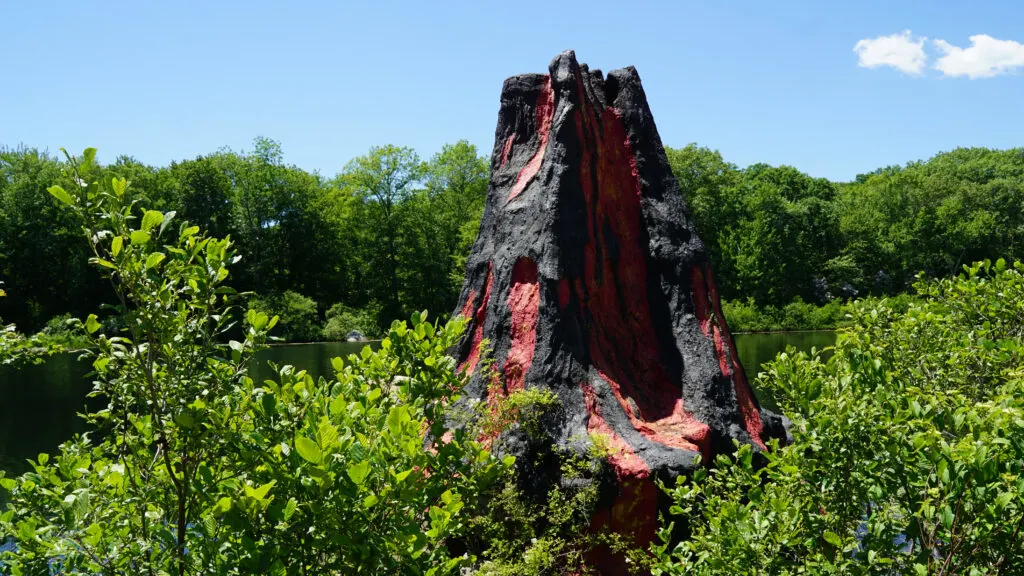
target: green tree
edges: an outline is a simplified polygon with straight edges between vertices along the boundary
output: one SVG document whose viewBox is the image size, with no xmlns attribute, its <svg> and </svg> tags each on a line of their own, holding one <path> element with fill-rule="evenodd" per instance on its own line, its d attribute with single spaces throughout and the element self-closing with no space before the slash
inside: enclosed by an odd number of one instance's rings
<svg viewBox="0 0 1024 576">
<path fill-rule="evenodd" d="M 424 166 L 412 149 L 387 145 L 380 147 L 372 147 L 367 155 L 352 159 L 337 180 L 338 185 L 351 191 L 361 202 L 358 209 L 364 230 L 364 264 L 367 277 L 376 288 L 371 298 L 381 303 L 383 318 L 396 318 L 402 315 L 402 295 L 404 288 L 401 278 L 403 243 L 407 240 L 410 226 L 417 215 L 402 209 L 404 202 L 413 195 L 424 174 Z"/>
<path fill-rule="evenodd" d="M 1009 267 L 1002 261 L 973 264 L 958 278 L 918 282 L 920 299 L 901 313 L 886 301 L 861 302 L 853 309 L 854 327 L 841 333 L 832 355 L 826 361 L 820 353 L 784 353 L 758 378 L 757 387 L 773 394 L 780 407 L 793 419 L 793 442 L 755 455 L 746 445 L 670 489 L 676 522 L 686 522 L 690 536 L 675 544 L 670 524 L 661 531 L 663 542 L 654 548 L 657 574 L 1016 574 L 1024 570 L 1024 309 L 1024 263 Z"/>
<path fill-rule="evenodd" d="M 252 309 L 246 315 L 242 341 L 227 340 L 236 293 L 225 285 L 234 253 L 231 241 L 211 238 L 186 223 L 175 225 L 175 214 L 141 209 L 130 198 L 127 180 L 96 181 L 95 151 L 88 149 L 81 159 L 68 159 L 69 179 L 86 184 L 69 189 L 53 185 L 49 193 L 78 216 L 93 254 L 91 261 L 113 283 L 125 332 L 106 335 L 94 314 L 81 324 L 92 340 L 96 393 L 109 403 L 87 417 L 106 432 L 95 441 L 86 436 L 73 438 L 53 457 L 41 453 L 28 473 L 12 480 L 0 474 L 0 487 L 10 492 L 10 505 L 0 516 L 0 539 L 13 538 L 17 548 L 0 554 L 0 560 L 12 574 L 46 573 L 55 566 L 67 573 L 136 574 L 283 574 L 358 573 L 449 574 L 474 560 L 450 554 L 445 543 L 467 531 L 465 503 L 494 484 L 512 463 L 498 460 L 476 442 L 473 429 L 453 426 L 449 413 L 465 381 L 445 352 L 460 338 L 464 323 L 431 324 L 418 312 L 409 323 L 395 321 L 378 351 L 334 360 L 335 378 L 316 382 L 307 373 L 287 366 L 278 369 L 278 379 L 255 385 L 245 371 L 277 320 Z M 424 445 L 424 432 L 436 442 Z"/>
<path fill-rule="evenodd" d="M 174 206 L 180 217 L 194 223 L 216 237 L 225 237 L 235 229 L 232 220 L 232 182 L 222 163 L 220 155 L 210 155 L 171 164 L 170 170 L 179 183 L 179 194 Z"/>
<path fill-rule="evenodd" d="M 430 161 L 427 167 L 426 186 L 438 228 L 433 238 L 435 247 L 439 241 L 444 250 L 436 253 L 443 255 L 450 278 L 444 284 L 449 290 L 442 296 L 448 304 L 455 301 L 463 283 L 465 271 L 465 261 L 478 231 L 486 198 L 489 180 L 488 160 L 480 156 L 475 146 L 462 139 L 454 145 L 446 145 Z"/>
<path fill-rule="evenodd" d="M 722 253 L 724 240 L 730 230 L 736 226 L 743 217 L 742 200 L 735 189 L 741 174 L 734 164 L 725 162 L 719 152 L 692 143 L 681 149 L 666 148 L 667 157 L 699 235 L 707 247 L 713 268 L 723 288 L 731 286 L 736 273 L 725 261 Z"/>
<path fill-rule="evenodd" d="M 62 210 L 46 192 L 47 186 L 60 179 L 60 169 L 55 159 L 34 149 L 0 150 L 0 281 L 4 282 L 8 297 L 0 301 L 0 316 L 14 323 L 28 333 L 41 329 L 51 317 L 66 313 L 82 314 L 110 297 L 109 289 L 98 275 L 87 265 L 87 251 L 80 239 L 80 228 L 73 216 Z"/>
</svg>

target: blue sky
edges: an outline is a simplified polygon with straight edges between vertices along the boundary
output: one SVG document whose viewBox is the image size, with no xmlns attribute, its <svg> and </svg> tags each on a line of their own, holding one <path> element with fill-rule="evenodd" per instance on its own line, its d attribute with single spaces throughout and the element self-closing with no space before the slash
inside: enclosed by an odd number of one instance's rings
<svg viewBox="0 0 1024 576">
<path fill-rule="evenodd" d="M 372 145 L 390 143 L 413 147 L 426 159 L 446 143 L 465 138 L 490 153 L 502 80 L 516 73 L 545 71 L 553 55 L 572 47 L 580 60 L 605 71 L 631 64 L 639 70 L 664 143 L 677 147 L 693 142 L 720 150 L 726 159 L 742 166 L 755 162 L 792 165 L 812 175 L 845 180 L 878 167 L 927 157 L 960 146 L 1014 147 L 1024 145 L 1024 45 L 1024 4 L 1010 1 L 964 2 L 609 2 L 487 2 L 121 1 L 83 2 L 0 0 L 0 53 L 5 54 L 0 95 L 0 145 L 76 150 L 95 145 L 106 162 L 123 153 L 157 166 L 227 147 L 247 150 L 257 135 L 280 141 L 286 161 L 331 177 Z"/>
</svg>

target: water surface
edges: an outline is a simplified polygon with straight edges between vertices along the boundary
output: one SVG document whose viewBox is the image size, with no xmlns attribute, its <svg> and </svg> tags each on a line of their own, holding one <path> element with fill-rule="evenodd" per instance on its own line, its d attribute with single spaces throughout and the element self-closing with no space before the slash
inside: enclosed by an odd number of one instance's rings
<svg viewBox="0 0 1024 576">
<path fill-rule="evenodd" d="M 35 458 L 40 452 L 53 452 L 58 445 L 76 433 L 86 432 L 88 426 L 76 415 L 86 407 L 86 395 L 91 389 L 90 379 L 86 377 L 90 367 L 87 361 L 79 361 L 75 355 L 65 354 L 51 358 L 41 365 L 26 366 L 17 370 L 0 366 L 0 468 L 16 473 L 25 469 L 25 458 Z M 315 378 L 332 376 L 331 358 L 360 352 L 367 343 L 314 343 L 274 346 L 260 353 L 252 375 L 257 382 L 272 377 L 273 373 L 267 363 L 290 364 L 309 371 Z M 763 363 L 771 360 L 789 344 L 800 350 L 830 346 L 835 342 L 835 333 L 820 331 L 758 334 L 739 334 L 735 336 L 738 352 L 750 380 L 754 379 Z M 91 409 L 100 409 L 99 401 L 93 398 Z M 770 399 L 760 398 L 764 405 L 774 407 Z"/>
</svg>

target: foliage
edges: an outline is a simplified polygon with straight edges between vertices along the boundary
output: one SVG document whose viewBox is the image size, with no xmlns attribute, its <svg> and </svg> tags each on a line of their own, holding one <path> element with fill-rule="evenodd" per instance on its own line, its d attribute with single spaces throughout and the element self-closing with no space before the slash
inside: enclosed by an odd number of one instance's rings
<svg viewBox="0 0 1024 576">
<path fill-rule="evenodd" d="M 339 303 L 331 306 L 326 313 L 327 321 L 322 333 L 323 339 L 327 341 L 344 341 L 349 333 L 353 331 L 358 331 L 368 338 L 377 338 L 381 332 L 376 322 L 380 315 L 379 308 L 372 305 L 362 309 L 353 309 Z"/>
<path fill-rule="evenodd" d="M 519 447 L 522 453 L 513 474 L 507 475 L 502 484 L 478 496 L 468 521 L 469 529 L 456 545 L 461 545 L 481 561 L 471 573 L 490 576 L 592 574 L 595 566 L 588 566 L 589 555 L 600 550 L 628 553 L 630 542 L 626 536 L 595 528 L 590 523 L 599 504 L 601 479 L 611 473 L 602 455 L 591 450 L 583 455 L 555 449 L 555 439 L 548 436 L 543 421 L 562 417 L 558 397 L 547 389 L 530 388 L 516 391 L 506 396 L 491 394 L 492 401 L 479 407 L 481 419 L 477 427 L 484 438 L 494 438 L 497 446 Z"/>
<path fill-rule="evenodd" d="M 822 305 L 810 304 L 798 298 L 780 309 L 774 306 L 759 306 L 750 298 L 746 302 L 722 300 L 722 309 L 729 326 L 733 331 L 743 332 L 834 329 L 847 324 L 846 315 L 850 306 L 844 304 L 839 300 L 832 300 Z"/>
<path fill-rule="evenodd" d="M 131 184 L 126 193 L 148 208 L 174 212 L 217 237 L 231 236 L 242 260 L 233 267 L 233 283 L 238 290 L 272 296 L 291 290 L 322 303 L 340 303 L 352 309 L 373 308 L 378 301 L 386 307 L 374 321 L 378 330 L 418 309 L 451 310 L 461 287 L 464 260 L 477 229 L 488 179 L 486 160 L 478 156 L 476 148 L 463 141 L 447 146 L 427 163 L 420 162 L 409 149 L 391 146 L 372 149 L 367 157 L 353 161 L 342 175 L 330 180 L 285 163 L 281 146 L 268 138 L 257 138 L 251 151 L 224 150 L 157 168 L 122 155 L 106 167 L 93 160 L 100 182 L 123 177 Z M 0 315 L 29 333 L 42 329 L 49 319 L 66 314 L 83 316 L 117 299 L 109 284 L 88 262 L 87 247 L 79 241 L 80 228 L 73 215 L 45 191 L 61 174 L 57 159 L 33 149 L 0 149 L 0 279 L 5 280 L 10 297 L 0 301 Z M 407 170 L 411 179 L 387 193 L 379 183 L 396 184 L 395 177 Z"/>
<path fill-rule="evenodd" d="M 381 147 L 373 147 L 368 154 L 351 160 L 338 180 L 340 185 L 351 190 L 360 201 L 360 213 L 367 221 L 374 241 L 366 245 L 365 257 L 367 265 L 366 274 L 381 287 L 382 303 L 385 317 L 393 317 L 399 313 L 403 293 L 405 289 L 399 267 L 400 252 L 406 245 L 408 226 L 413 213 L 403 210 L 423 176 L 424 166 L 412 149 L 388 145 Z"/>
<path fill-rule="evenodd" d="M 593 573 L 586 565 L 587 554 L 601 546 L 611 546 L 620 551 L 627 548 L 620 534 L 590 532 L 590 520 L 598 503 L 597 485 L 592 481 L 598 462 L 576 457 L 563 464 L 562 471 L 565 482 L 551 487 L 542 498 L 531 498 L 522 491 L 516 478 L 508 478 L 498 492 L 487 496 L 483 513 L 471 518 L 471 525 L 483 550 L 481 556 L 484 560 L 473 573 L 483 576 L 553 575 L 586 574 Z"/>
<path fill-rule="evenodd" d="M 341 174 L 328 179 L 286 163 L 279 143 L 261 136 L 248 151 L 223 150 L 159 167 L 147 166 L 125 155 L 98 169 L 102 181 L 123 177 L 132 184 L 128 193 L 151 209 L 174 212 L 218 237 L 231 236 L 242 259 L 235 267 L 233 283 L 238 290 L 268 295 L 294 291 L 321 303 L 338 303 L 355 310 L 380 305 L 376 324 L 382 328 L 418 309 L 452 311 L 460 291 L 467 257 L 478 231 L 488 184 L 488 162 L 465 140 L 449 145 L 424 163 L 410 148 L 392 145 L 375 147 L 349 162 Z M 933 277 L 951 276 L 962 262 L 1001 257 L 1020 259 L 1024 244 L 1024 152 L 1019 150 L 960 149 L 936 155 L 931 160 L 877 170 L 846 184 L 810 177 L 791 167 L 756 164 L 742 169 L 724 160 L 718 152 L 694 145 L 666 151 L 695 225 L 707 248 L 723 298 L 780 310 L 797 299 L 814 305 L 861 296 L 892 296 L 907 292 L 919 270 Z M 117 298 L 99 273 L 88 265 L 76 220 L 44 191 L 61 173 L 56 159 L 35 149 L 0 149 L 0 274 L 11 297 L 0 301 L 0 316 L 30 334 L 41 329 L 50 318 L 68 313 L 80 317 Z"/>
<path fill-rule="evenodd" d="M 832 330 L 850 325 L 852 316 L 857 305 L 854 301 L 844 302 L 838 299 L 830 300 L 823 304 L 818 305 L 806 302 L 799 298 L 780 308 L 770 305 L 760 306 L 749 297 L 746 301 L 734 301 L 722 300 L 721 305 L 729 326 L 734 332 L 760 332 L 814 330 Z M 871 296 L 859 300 L 862 304 L 875 305 L 884 301 L 886 306 L 896 312 L 904 313 L 911 304 L 918 301 L 918 297 L 911 294 L 898 294 L 894 296 L 877 297 Z"/>
<path fill-rule="evenodd" d="M 62 325 L 60 333 L 48 333 L 44 331 L 31 337 L 27 337 L 17 331 L 17 327 L 13 324 L 5 325 L 0 319 L 0 366 L 7 365 L 18 365 L 30 362 L 41 362 L 44 358 L 81 345 L 82 341 L 74 337 Z M 0 289 L 0 298 L 7 296 L 5 291 Z"/>
<path fill-rule="evenodd" d="M 373 147 L 368 154 L 351 161 L 332 183 L 356 200 L 353 206 L 360 242 L 361 277 L 371 289 L 355 307 L 362 307 L 374 301 L 381 305 L 381 317 L 378 322 L 384 325 L 400 311 L 421 308 L 452 310 L 461 287 L 464 262 L 469 246 L 465 240 L 465 230 L 470 227 L 475 238 L 474 220 L 479 225 L 488 178 L 486 162 L 478 156 L 476 148 L 463 140 L 453 145 L 447 145 L 426 164 L 411 149 L 394 146 Z"/>
<path fill-rule="evenodd" d="M 723 297 L 732 300 L 753 299 L 758 305 L 781 308 L 799 296 L 806 302 L 821 303 L 834 298 L 893 295 L 907 292 L 918 271 L 935 278 L 953 275 L 964 262 L 1003 257 L 1022 258 L 1024 228 L 1024 149 L 998 150 L 966 148 L 940 154 L 927 161 L 881 169 L 849 183 L 834 183 L 804 175 L 792 167 L 755 164 L 742 170 L 724 161 L 718 152 L 691 144 L 681 149 L 665 150 L 698 230 L 708 249 Z"/>
<path fill-rule="evenodd" d="M 249 302 L 249 309 L 264 313 L 268 316 L 277 316 L 280 320 L 278 324 L 281 328 L 275 335 L 286 341 L 301 342 L 310 342 L 319 340 L 320 335 L 319 320 L 316 302 L 294 291 L 289 290 L 279 294 L 274 294 L 252 298 Z"/>
<path fill-rule="evenodd" d="M 773 167 L 758 163 L 742 170 L 724 161 L 717 152 L 691 145 L 681 149 L 667 149 L 669 162 L 678 180 L 699 233 L 707 246 L 722 297 L 727 299 L 752 298 L 759 304 L 781 306 L 799 297 L 809 302 L 821 299 L 816 293 L 818 274 L 826 261 L 836 253 L 839 243 L 837 220 L 839 216 L 834 204 L 836 185 L 828 180 L 812 178 L 789 166 Z"/>
<path fill-rule="evenodd" d="M 670 545 L 671 524 L 661 530 L 662 543 L 652 549 L 657 558 L 656 574 L 1015 574 L 1024 570 L 1024 292 L 1024 264 L 1008 267 L 1001 261 L 976 263 L 955 279 L 917 282 L 919 301 L 911 303 L 904 314 L 896 311 L 885 300 L 859 303 L 854 309 L 854 326 L 841 332 L 832 357 L 826 362 L 817 354 L 782 353 L 755 385 L 770 391 L 793 422 L 794 443 L 756 455 L 745 445 L 733 457 L 719 456 L 712 470 L 702 470 L 670 490 L 676 522 L 688 522 L 689 539 Z"/>
<path fill-rule="evenodd" d="M 0 276 L 8 297 L 0 300 L 0 317 L 15 324 L 28 335 L 40 330 L 51 317 L 65 313 L 83 315 L 98 304 L 113 299 L 108 286 L 89 269 L 87 249 L 80 240 L 80 229 L 72 214 L 62 209 L 46 192 L 46 188 L 60 178 L 60 168 L 55 158 L 33 149 L 0 149 Z"/>
<path fill-rule="evenodd" d="M 457 400 L 463 381 L 445 352 L 460 337 L 463 321 L 430 325 L 423 314 L 413 314 L 411 325 L 396 321 L 376 353 L 367 348 L 346 363 L 335 358 L 335 380 L 314 382 L 307 373 L 282 366 L 277 380 L 255 385 L 245 370 L 278 319 L 249 309 L 243 330 L 233 327 L 236 293 L 225 285 L 229 266 L 236 258 L 231 240 L 210 238 L 186 223 L 174 225 L 174 214 L 142 209 L 131 199 L 126 179 L 97 180 L 94 149 L 67 163 L 69 189 L 53 185 L 49 193 L 79 216 L 93 253 L 92 264 L 104 271 L 118 297 L 116 312 L 124 318 L 124 334 L 106 334 L 93 314 L 82 325 L 92 344 L 96 394 L 106 399 L 107 407 L 86 417 L 100 428 L 99 440 L 81 435 L 62 445 L 56 456 L 40 455 L 25 475 L 0 481 L 12 498 L 0 518 L 0 540 L 13 537 L 17 547 L 0 555 L 6 570 L 13 574 L 47 573 L 51 568 L 71 573 L 135 574 L 244 573 L 449 573 L 473 559 L 450 556 L 444 543 L 467 529 L 463 503 L 496 482 L 512 462 L 497 460 L 465 431 L 448 429 L 444 411 Z M 423 432 L 450 441 L 424 446 Z M 244 339 L 225 341 L 230 330 L 240 330 Z"/>
</svg>

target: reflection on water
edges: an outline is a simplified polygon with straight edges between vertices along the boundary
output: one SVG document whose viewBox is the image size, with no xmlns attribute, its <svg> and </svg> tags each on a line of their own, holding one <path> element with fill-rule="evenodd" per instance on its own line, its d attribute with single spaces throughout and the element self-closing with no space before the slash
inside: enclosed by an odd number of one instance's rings
<svg viewBox="0 0 1024 576">
<path fill-rule="evenodd" d="M 813 348 L 821 349 L 835 345 L 836 333 L 832 331 L 802 331 L 800 332 L 758 333 L 734 334 L 740 360 L 749 378 L 753 381 L 763 363 L 773 360 L 779 352 L 784 351 L 787 346 L 792 346 L 801 351 L 809 351 Z"/>
<path fill-rule="evenodd" d="M 53 452 L 58 445 L 75 434 L 86 431 L 87 427 L 77 415 L 86 405 L 85 396 L 91 388 L 90 380 L 85 376 L 89 370 L 88 362 L 81 361 L 72 355 L 59 355 L 40 365 L 26 366 L 17 370 L 0 366 L 0 468 L 15 472 L 25 470 L 25 459 L 34 458 L 41 452 Z M 314 378 L 332 376 L 331 358 L 360 352 L 366 343 L 316 343 L 310 344 L 276 346 L 261 352 L 251 375 L 258 382 L 272 377 L 273 373 L 267 363 L 290 364 L 309 371 Z M 751 380 L 755 377 L 762 363 L 771 360 L 789 344 L 801 350 L 831 346 L 836 339 L 833 332 L 794 332 L 766 334 L 740 334 L 735 336 L 740 358 Z M 101 400 L 93 399 L 91 409 L 98 409 L 103 405 Z M 762 402 L 771 407 L 771 400 L 761 398 Z"/>
<path fill-rule="evenodd" d="M 56 446 L 73 435 L 88 430 L 85 422 L 76 415 L 86 407 L 85 396 L 91 388 L 84 376 L 89 368 L 88 362 L 79 360 L 73 354 L 62 354 L 48 359 L 44 364 L 24 366 L 18 369 L 11 367 L 0 367 L 0 469 L 23 471 L 25 458 L 35 458 L 40 452 L 52 452 Z"/>
<path fill-rule="evenodd" d="M 336 357 L 346 358 L 350 355 L 360 353 L 364 347 L 368 345 L 373 349 L 378 348 L 378 341 L 368 343 L 348 342 L 334 342 L 275 346 L 260 352 L 255 366 L 251 369 L 250 376 L 258 383 L 274 376 L 274 372 L 269 363 L 273 363 L 279 366 L 289 364 L 308 371 L 315 380 L 321 377 L 329 378 L 333 377 L 333 369 L 331 365 L 331 360 Z"/>
<path fill-rule="evenodd" d="M 787 346 L 792 346 L 798 350 L 808 352 L 813 348 L 821 349 L 835 345 L 836 333 L 832 331 L 805 331 L 801 332 L 757 333 L 738 334 L 734 335 L 739 356 L 749 381 L 753 383 L 757 375 L 761 370 L 761 364 L 774 360 L 778 353 L 784 351 Z M 755 389 L 754 391 L 761 405 L 774 410 L 778 408 L 773 399 Z"/>
<path fill-rule="evenodd" d="M 41 365 L 30 365 L 18 368 L 0 367 L 0 469 L 14 473 L 27 470 L 26 459 L 35 457 L 42 452 L 53 452 L 59 444 L 71 438 L 74 434 L 89 431 L 86 423 L 76 415 L 86 409 L 86 396 L 92 388 L 91 379 L 86 376 L 91 368 L 89 361 L 79 359 L 73 353 L 53 356 Z M 260 353 L 251 373 L 257 383 L 274 375 L 267 362 L 272 361 L 278 364 L 291 364 L 309 371 L 315 378 L 331 375 L 331 358 L 360 352 L 367 343 L 319 343 L 313 344 L 275 346 Z M 89 399 L 90 410 L 99 410 L 104 405 L 102 399 Z"/>
</svg>

